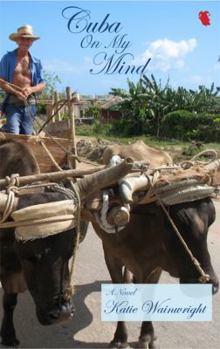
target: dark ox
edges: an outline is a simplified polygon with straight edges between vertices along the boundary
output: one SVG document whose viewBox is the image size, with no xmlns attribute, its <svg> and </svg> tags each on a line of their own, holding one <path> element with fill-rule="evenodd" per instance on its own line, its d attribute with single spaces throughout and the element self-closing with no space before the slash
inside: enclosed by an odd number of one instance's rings
<svg viewBox="0 0 220 349">
<path fill-rule="evenodd" d="M 35 301 L 37 317 L 43 325 L 51 324 L 73 317 L 74 309 L 69 299 L 65 299 L 65 291 L 69 285 L 69 276 L 68 263 L 73 251 L 75 231 L 74 229 L 49 237 L 42 239 L 38 239 L 24 243 L 15 241 L 14 229 L 0 229 L 0 247 L 1 251 L 0 270 L 0 274 L 2 285 L 4 290 L 3 303 L 4 315 L 1 328 L 2 344 L 13 346 L 18 344 L 13 323 L 13 311 L 17 302 L 17 293 L 25 291 L 27 287 Z M 27 175 L 40 172 L 37 163 L 31 151 L 24 145 L 17 142 L 1 141 L 0 146 L 0 157 L 1 161 L 0 178 L 16 173 L 23 175 Z M 66 200 L 65 194 L 60 193 L 37 193 L 39 194 L 24 195 L 19 201 L 17 209 L 20 209 L 29 206 L 53 201 Z"/>
<path fill-rule="evenodd" d="M 93 226 L 96 232 L 102 241 L 106 264 L 113 283 L 120 283 L 132 281 L 139 283 L 158 283 L 162 270 L 166 271 L 172 276 L 179 279 L 180 283 L 200 283 L 200 275 L 180 241 L 175 233 L 173 228 L 161 207 L 152 203 L 153 204 L 134 206 L 131 210 L 131 217 L 130 221 L 125 228 L 116 234 L 110 234 L 105 232 L 93 218 Z M 215 209 L 212 200 L 208 198 L 192 202 L 179 204 L 169 207 L 169 213 L 176 226 L 193 254 L 197 259 L 205 272 L 210 275 L 209 283 L 213 284 L 213 293 L 216 293 L 218 289 L 218 279 L 214 271 L 212 266 L 207 244 L 207 239 L 208 229 L 215 219 Z M 146 321 L 142 323 L 139 340 L 139 348 L 156 348 L 155 336 L 152 322 Z M 127 346 L 128 335 L 125 322 L 119 321 L 111 345 L 118 348 Z M 139 160 L 149 160 L 153 166 L 157 166 L 158 162 L 155 156 L 152 158 L 143 158 Z M 123 155 L 130 155 L 130 152 Z M 164 155 L 162 151 L 160 157 Z M 132 279 L 130 271 L 133 275 Z"/>
</svg>

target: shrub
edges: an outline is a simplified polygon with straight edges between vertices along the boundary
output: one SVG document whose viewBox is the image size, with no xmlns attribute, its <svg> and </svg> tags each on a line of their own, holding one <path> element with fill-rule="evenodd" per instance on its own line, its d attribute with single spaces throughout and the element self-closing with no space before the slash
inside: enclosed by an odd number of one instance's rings
<svg viewBox="0 0 220 349">
<path fill-rule="evenodd" d="M 97 120 L 96 119 L 92 127 L 92 132 L 93 130 L 94 134 L 98 135 L 109 136 L 111 133 L 111 128 L 112 128 L 111 124 L 106 123 L 104 124 L 101 122 Z"/>
<path fill-rule="evenodd" d="M 46 114 L 46 105 L 42 103 L 37 103 L 37 113 L 40 114 Z"/>
<path fill-rule="evenodd" d="M 164 137 L 173 138 L 177 139 L 190 141 L 191 140 L 200 140 L 205 142 L 216 141 L 220 141 L 220 117 L 208 113 L 204 113 L 198 114 L 194 112 L 185 111 L 184 109 L 179 111 L 171 112 L 165 116 L 163 120 L 161 129 L 161 133 Z"/>
</svg>

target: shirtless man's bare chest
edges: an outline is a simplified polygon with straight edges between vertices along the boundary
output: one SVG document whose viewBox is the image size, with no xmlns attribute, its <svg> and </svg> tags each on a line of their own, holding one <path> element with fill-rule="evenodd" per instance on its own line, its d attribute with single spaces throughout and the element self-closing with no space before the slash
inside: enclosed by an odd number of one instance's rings
<svg viewBox="0 0 220 349">
<path fill-rule="evenodd" d="M 30 59 L 29 55 L 26 55 L 22 57 L 17 57 L 16 65 L 13 76 L 13 83 L 18 86 L 22 88 L 31 86 L 31 76 L 30 63 Z"/>
</svg>

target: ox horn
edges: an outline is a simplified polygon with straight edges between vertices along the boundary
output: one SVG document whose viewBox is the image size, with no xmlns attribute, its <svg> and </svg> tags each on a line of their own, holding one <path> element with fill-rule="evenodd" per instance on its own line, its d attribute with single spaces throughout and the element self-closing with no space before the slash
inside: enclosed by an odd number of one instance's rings
<svg viewBox="0 0 220 349">
<path fill-rule="evenodd" d="M 87 197 L 92 194 L 96 193 L 99 190 L 108 186 L 110 186 L 115 183 L 120 179 L 128 174 L 131 170 L 133 166 L 134 161 L 130 158 L 128 158 L 119 164 L 87 176 L 85 178 L 78 180 L 76 184 L 74 184 L 79 192 L 79 193 L 81 200 L 85 199 Z"/>
<path fill-rule="evenodd" d="M 208 171 L 211 176 L 211 185 L 218 186 L 220 185 L 220 178 L 219 174 L 220 170 L 220 159 L 216 159 L 216 160 L 211 162 L 206 165 L 205 166 L 206 170 L 208 170 Z"/>
<path fill-rule="evenodd" d="M 120 180 L 119 185 L 120 194 L 123 201 L 123 202 L 127 203 L 131 203 L 134 201 L 133 200 L 132 196 L 135 191 L 142 190 L 147 190 L 149 184 L 149 180 L 148 179 L 145 175 L 140 175 L 142 176 L 134 177 L 130 177 Z"/>
<path fill-rule="evenodd" d="M 218 159 L 216 160 L 211 162 L 205 166 L 207 170 L 212 171 L 220 171 L 220 159 Z"/>
</svg>

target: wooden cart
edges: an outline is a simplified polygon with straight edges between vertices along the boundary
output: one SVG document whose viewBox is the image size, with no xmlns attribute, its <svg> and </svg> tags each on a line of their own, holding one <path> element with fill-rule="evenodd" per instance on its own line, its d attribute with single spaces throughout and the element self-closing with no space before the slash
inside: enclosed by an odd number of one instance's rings
<svg viewBox="0 0 220 349">
<path fill-rule="evenodd" d="M 67 139 L 61 138 L 55 138 L 36 136 L 18 135 L 6 133 L 0 133 L 0 139 L 13 140 L 26 144 L 31 148 L 36 158 L 40 168 L 40 172 L 51 172 L 59 170 L 58 166 L 62 168 L 70 164 L 72 159 L 71 160 L 72 141 Z"/>
</svg>

